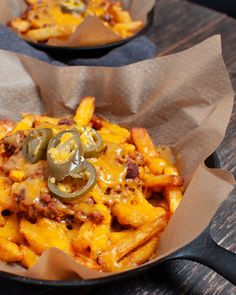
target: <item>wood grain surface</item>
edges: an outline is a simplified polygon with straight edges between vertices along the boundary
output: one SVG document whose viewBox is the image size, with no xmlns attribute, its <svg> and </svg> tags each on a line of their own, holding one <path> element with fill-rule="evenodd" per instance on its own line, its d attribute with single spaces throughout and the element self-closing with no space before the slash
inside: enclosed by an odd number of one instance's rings
<svg viewBox="0 0 236 295">
<path fill-rule="evenodd" d="M 196 5 L 189 2 L 178 0 L 159 0 L 156 7 L 154 23 L 146 34 L 157 46 L 157 52 L 159 56 L 174 53 L 190 47 L 207 38 L 215 34 L 221 34 L 223 46 L 223 55 L 231 77 L 234 88 L 236 91 L 236 20 L 219 13 Z M 101 295 L 128 295 L 135 294 L 139 295 L 188 294 L 207 294 L 211 295 L 218 294 L 227 294 L 231 295 L 236 294 L 236 287 L 220 276 L 213 271 L 202 265 L 188 261 L 177 261 L 173 262 L 167 262 L 155 269 L 140 276 L 123 281 L 87 290 L 73 290 L 69 289 L 61 290 L 56 290 L 50 289 L 42 294 L 48 295 L 55 294 L 59 295 L 82 294 L 90 295 L 94 294 Z M 212 221 L 211 231 L 213 239 L 222 246 L 236 253 L 236 189 L 221 206 Z M 235 104 L 231 120 L 224 140 L 218 149 L 218 153 L 222 167 L 230 171 L 236 176 L 236 106 Z M 36 292 L 21 292 L 19 288 L 15 294 L 36 294 Z"/>
</svg>

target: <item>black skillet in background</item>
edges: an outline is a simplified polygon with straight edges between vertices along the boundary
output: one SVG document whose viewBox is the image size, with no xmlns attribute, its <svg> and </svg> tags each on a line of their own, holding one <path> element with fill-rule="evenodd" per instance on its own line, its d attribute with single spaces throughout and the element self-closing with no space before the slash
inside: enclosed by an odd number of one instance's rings
<svg viewBox="0 0 236 295">
<path fill-rule="evenodd" d="M 59 289 L 79 289 L 81 294 L 87 290 L 92 290 L 92 294 L 95 294 L 94 287 L 96 288 L 100 285 L 107 283 L 112 283 L 118 280 L 124 279 L 128 279 L 132 276 L 137 276 L 144 272 L 154 268 L 155 267 L 158 272 L 158 267 L 162 262 L 178 259 L 185 259 L 198 262 L 214 270 L 232 283 L 236 285 L 236 254 L 233 253 L 217 245 L 212 239 L 210 233 L 210 224 L 195 240 L 179 250 L 159 261 L 154 262 L 148 265 L 144 265 L 138 269 L 131 270 L 124 273 L 120 273 L 109 277 L 89 280 L 76 280 L 52 281 L 31 279 L 3 272 L 0 272 L 0 277 L 7 286 L 8 290 L 13 289 L 17 289 L 15 294 L 43 294 L 45 292 L 48 294 Z M 219 159 L 216 153 L 213 153 L 205 162 L 209 168 L 220 168 L 220 164 Z"/>
<path fill-rule="evenodd" d="M 29 41 L 25 41 L 35 48 L 45 52 L 55 57 L 69 56 L 70 58 L 72 57 L 91 58 L 97 58 L 102 56 L 106 54 L 111 50 L 122 45 L 127 43 L 137 37 L 144 34 L 151 26 L 153 22 L 154 17 L 155 7 L 153 7 L 151 11 L 148 13 L 147 22 L 145 26 L 138 32 L 134 35 L 128 38 L 107 44 L 94 46 L 76 47 L 72 47 L 54 46 L 41 43 L 37 43 Z"/>
</svg>

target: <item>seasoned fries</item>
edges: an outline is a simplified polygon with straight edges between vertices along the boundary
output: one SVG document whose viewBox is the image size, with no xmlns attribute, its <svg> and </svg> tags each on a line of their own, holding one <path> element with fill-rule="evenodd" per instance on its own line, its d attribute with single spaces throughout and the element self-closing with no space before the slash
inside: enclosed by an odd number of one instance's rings
<svg viewBox="0 0 236 295">
<path fill-rule="evenodd" d="M 119 266 L 119 261 L 128 254 L 140 246 L 145 244 L 151 239 L 159 234 L 163 230 L 167 223 L 165 215 L 163 215 L 149 223 L 145 224 L 144 226 L 137 230 L 132 234 L 128 235 L 127 237 L 105 251 L 99 256 L 99 261 L 105 271 L 116 271 Z"/>
<path fill-rule="evenodd" d="M 113 2 L 110 0 L 90 0 L 86 1 L 80 0 L 36 0 L 34 1 L 26 1 L 28 5 L 28 8 L 21 16 L 10 21 L 8 25 L 18 32 L 23 38 L 36 42 L 46 42 L 52 40 L 62 40 L 66 41 L 76 30 L 87 16 L 91 15 L 100 19 L 104 25 L 116 34 L 121 38 L 126 38 L 131 36 L 143 27 L 143 23 L 140 21 L 133 21 L 128 11 L 123 10 L 120 2 Z"/>
<path fill-rule="evenodd" d="M 17 262 L 27 269 L 34 266 L 43 252 L 52 247 L 58 248 L 74 258 L 79 263 L 94 270 L 109 272 L 125 270 L 140 265 L 155 257 L 160 234 L 166 226 L 170 217 L 174 214 L 182 198 L 183 186 L 183 179 L 179 174 L 170 149 L 166 147 L 155 147 L 146 129 L 142 128 L 134 128 L 130 131 L 123 127 L 100 118 L 94 115 L 95 105 L 95 97 L 85 97 L 78 107 L 73 118 L 52 118 L 45 115 L 23 114 L 21 121 L 17 123 L 6 120 L 0 121 L 0 212 L 0 259 L 8 263 Z"/>
</svg>

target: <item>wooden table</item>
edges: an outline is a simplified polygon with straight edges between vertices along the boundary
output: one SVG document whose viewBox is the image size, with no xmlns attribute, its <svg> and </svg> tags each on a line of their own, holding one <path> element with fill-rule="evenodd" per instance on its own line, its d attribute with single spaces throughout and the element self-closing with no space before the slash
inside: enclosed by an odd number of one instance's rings
<svg viewBox="0 0 236 295">
<path fill-rule="evenodd" d="M 147 32 L 147 36 L 156 44 L 159 57 L 186 49 L 215 34 L 221 34 L 223 46 L 223 55 L 231 77 L 234 88 L 236 89 L 236 20 L 228 17 L 227 16 L 182 0 L 159 0 L 157 4 L 154 23 L 152 28 Z M 69 294 L 104 295 L 129 295 L 133 294 L 138 295 L 148 294 L 152 295 L 156 294 L 160 295 L 165 294 L 230 294 L 228 295 L 236 294 L 236 287 L 208 268 L 196 263 L 188 261 L 176 261 L 174 262 L 166 262 L 161 266 L 143 275 L 128 280 L 110 284 L 91 290 L 83 292 L 72 290 L 51 290 L 42 294 L 49 295 L 56 294 L 71 295 Z M 212 236 L 216 242 L 222 246 L 236 253 L 236 189 L 221 206 L 213 220 L 212 228 Z M 235 105 L 231 121 L 225 139 L 218 149 L 218 153 L 222 166 L 232 172 L 236 175 L 236 107 Z M 18 290 L 16 294 L 23 294 Z"/>
</svg>

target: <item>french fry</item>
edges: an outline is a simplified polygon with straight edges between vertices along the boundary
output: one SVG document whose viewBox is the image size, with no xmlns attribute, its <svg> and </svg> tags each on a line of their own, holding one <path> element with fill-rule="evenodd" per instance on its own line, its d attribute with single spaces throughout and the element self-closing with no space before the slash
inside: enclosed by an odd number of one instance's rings
<svg viewBox="0 0 236 295">
<path fill-rule="evenodd" d="M 32 5 L 39 3 L 38 2 L 38 0 L 26 0 L 26 3 Z"/>
<path fill-rule="evenodd" d="M 94 224 L 92 222 L 88 221 L 83 223 L 79 230 L 78 236 L 76 238 L 72 239 L 72 245 L 74 250 L 76 254 L 83 252 L 89 248 L 93 235 L 94 228 Z"/>
<path fill-rule="evenodd" d="M 131 136 L 138 151 L 148 158 L 157 157 L 158 155 L 155 148 L 153 143 L 146 129 L 144 128 L 132 128 L 131 132 Z"/>
<path fill-rule="evenodd" d="M 38 125 L 44 123 L 48 123 L 54 125 L 58 126 L 57 125 L 57 124 L 59 120 L 60 119 L 50 117 L 45 115 L 26 114 L 22 114 L 22 117 L 25 118 L 29 118 L 33 120 L 34 122 L 34 124 Z"/>
<path fill-rule="evenodd" d="M 125 137 L 118 135 L 110 133 L 104 133 L 104 131 L 100 130 L 98 132 L 101 136 L 104 142 L 120 144 L 125 143 L 127 141 L 127 137 Z"/>
<path fill-rule="evenodd" d="M 159 174 L 157 175 L 163 174 L 163 172 L 167 165 L 167 162 L 163 159 L 155 157 L 151 158 L 148 158 L 146 159 L 148 167 L 153 174 Z"/>
<path fill-rule="evenodd" d="M 94 201 L 98 204 L 104 204 L 107 200 L 107 196 L 105 195 L 103 190 L 96 184 L 91 191 L 90 194 Z"/>
<path fill-rule="evenodd" d="M 166 216 L 164 215 L 143 226 L 137 230 L 132 234 L 128 235 L 127 239 L 122 240 L 118 243 L 110 247 L 99 256 L 98 260 L 104 271 L 117 271 L 116 263 L 120 261 L 123 257 L 138 247 L 144 244 L 154 237 L 157 237 L 163 230 L 166 225 L 167 225 Z"/>
<path fill-rule="evenodd" d="M 101 204 L 90 205 L 81 203 L 81 204 L 76 205 L 76 210 L 78 210 L 87 216 L 91 216 L 92 220 L 83 223 L 79 230 L 78 237 L 72 240 L 72 244 L 74 248 L 76 253 L 80 252 L 84 252 L 89 246 L 91 250 L 91 258 L 95 260 L 99 254 L 107 248 L 109 241 L 109 237 L 111 220 L 111 216 L 109 210 L 105 205 Z"/>
<path fill-rule="evenodd" d="M 169 210 L 171 215 L 173 215 L 179 205 L 181 201 L 183 196 L 182 195 L 181 189 L 177 187 L 173 186 L 167 186 L 164 193 L 168 204 Z"/>
<path fill-rule="evenodd" d="M 122 127 L 116 124 L 113 124 L 107 121 L 103 120 L 101 122 L 104 129 L 108 130 L 111 133 L 118 135 L 127 139 L 130 137 L 130 131 L 125 128 Z M 101 131 L 103 130 L 102 128 Z"/>
<path fill-rule="evenodd" d="M 14 243 L 3 237 L 0 237 L 0 259 L 6 262 L 16 262 L 21 260 L 22 258 L 22 254 L 17 244 Z"/>
<path fill-rule="evenodd" d="M 101 266 L 97 263 L 91 259 L 82 254 L 77 254 L 79 255 L 73 258 L 79 263 L 85 266 L 94 270 L 99 271 L 101 270 Z"/>
<path fill-rule="evenodd" d="M 168 186 L 170 185 L 179 187 L 183 186 L 183 183 L 184 181 L 182 177 L 174 175 L 158 175 L 148 174 L 144 174 L 143 177 L 143 179 L 145 186 L 149 187 L 164 186 Z"/>
<path fill-rule="evenodd" d="M 32 128 L 33 122 L 33 118 L 23 118 L 15 127 L 11 133 L 14 133 L 21 130 L 28 130 Z"/>
<path fill-rule="evenodd" d="M 124 203 L 120 202 L 115 204 L 112 208 L 112 212 L 115 217 L 116 215 L 116 217 L 120 224 L 125 225 L 129 225 L 135 228 L 138 228 L 143 225 L 159 217 L 160 216 L 165 215 L 166 211 L 163 208 L 159 207 L 154 207 L 148 202 L 143 194 L 140 190 L 136 190 L 133 194 L 133 198 L 129 203 L 125 202 Z"/>
<path fill-rule="evenodd" d="M 164 169 L 167 165 L 167 163 L 165 159 L 159 158 L 159 154 L 156 150 L 151 138 L 148 133 L 146 129 L 142 128 L 133 128 L 131 131 L 131 136 L 138 151 L 143 154 L 144 157 L 147 163 L 147 165 L 150 170 L 153 174 L 162 174 Z"/>
<path fill-rule="evenodd" d="M 166 166 L 168 167 L 164 167 L 164 171 L 163 171 L 165 175 L 174 175 L 178 176 L 179 174 L 177 168 L 173 166 Z"/>
<path fill-rule="evenodd" d="M 119 264 L 122 270 L 127 269 L 137 266 L 138 266 L 146 262 L 152 257 L 155 252 L 157 246 L 158 240 L 158 239 L 159 238 L 155 237 L 145 244 L 146 245 L 141 246 L 136 250 L 127 255 L 126 257 L 121 260 Z"/>
<path fill-rule="evenodd" d="M 40 41 L 45 41 L 49 39 L 50 38 L 56 38 L 68 35 L 70 35 L 71 31 L 66 30 L 64 27 L 54 26 L 51 27 L 41 28 L 29 30 L 25 35 L 25 37 L 31 40 L 39 42 Z"/>
<path fill-rule="evenodd" d="M 131 21 L 133 22 L 125 23 L 117 23 L 112 27 L 114 32 L 123 37 L 124 38 L 126 38 L 132 35 L 133 33 L 134 32 L 139 30 L 143 27 L 143 23 L 140 21 Z"/>
<path fill-rule="evenodd" d="M 156 207 L 156 208 L 151 205 L 146 201 L 147 202 L 146 204 L 142 203 L 137 205 L 132 205 L 124 203 L 115 204 L 112 208 L 112 212 L 115 217 L 116 215 L 116 217 L 120 224 L 125 225 L 129 225 L 135 228 L 138 228 L 143 225 L 153 220 L 159 216 L 161 216 L 165 213 L 164 209 L 160 207 Z"/>
<path fill-rule="evenodd" d="M 84 97 L 86 98 L 82 99 L 77 109 L 76 113 L 74 117 L 74 120 L 79 128 L 82 126 L 88 126 L 91 119 L 92 119 L 95 107 L 95 98 L 93 97 Z"/>
<path fill-rule="evenodd" d="M 18 17 L 17 19 L 10 21 L 10 25 L 15 29 L 21 33 L 23 33 L 27 31 L 30 27 L 31 26 L 29 21 L 19 19 Z"/>
<path fill-rule="evenodd" d="M 104 224 L 99 225 L 95 226 L 93 233 L 93 236 L 90 245 L 91 255 L 91 259 L 96 260 L 99 254 L 101 254 L 109 245 L 109 241 L 110 225 Z"/>
<path fill-rule="evenodd" d="M 115 232 L 111 232 L 110 234 L 110 238 L 111 244 L 115 244 L 119 242 L 121 240 L 125 238 L 130 234 L 134 233 L 134 230 L 123 230 L 125 231 Z"/>
<path fill-rule="evenodd" d="M 174 165 L 175 161 L 175 158 L 170 147 L 164 146 L 158 146 L 156 149 L 157 153 L 158 153 L 160 158 L 164 159 L 167 163 L 168 166 Z"/>
<path fill-rule="evenodd" d="M 21 264 L 26 268 L 29 269 L 33 267 L 37 262 L 39 257 L 28 247 L 24 245 L 20 245 L 20 249 L 23 255 L 21 260 Z"/>
<path fill-rule="evenodd" d="M 121 11 L 121 9 L 117 10 L 114 10 L 114 20 L 119 23 L 128 23 L 132 22 L 132 20 L 130 15 L 128 11 Z"/>
</svg>

